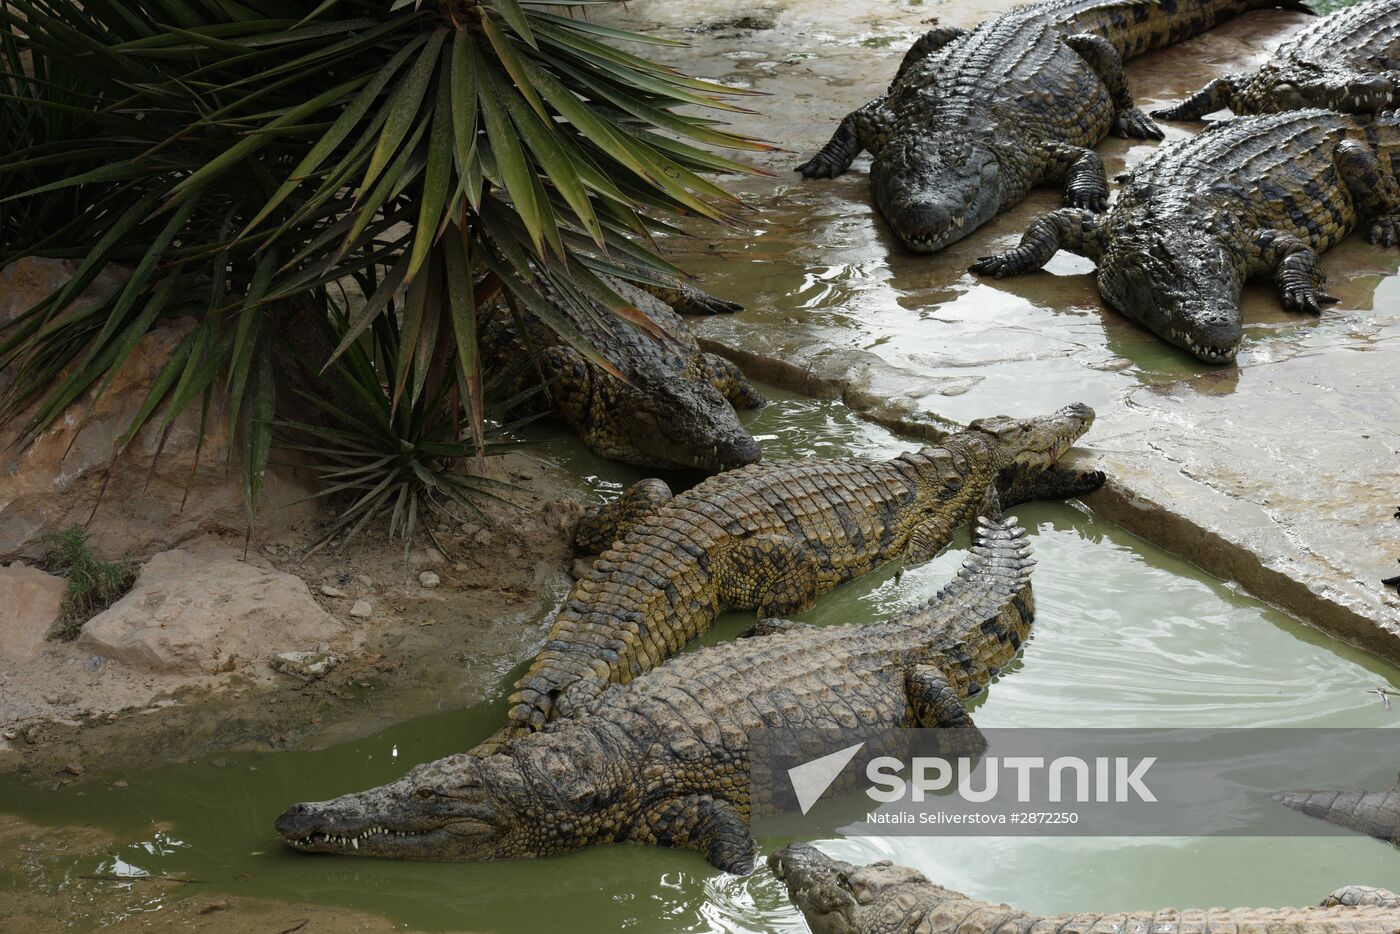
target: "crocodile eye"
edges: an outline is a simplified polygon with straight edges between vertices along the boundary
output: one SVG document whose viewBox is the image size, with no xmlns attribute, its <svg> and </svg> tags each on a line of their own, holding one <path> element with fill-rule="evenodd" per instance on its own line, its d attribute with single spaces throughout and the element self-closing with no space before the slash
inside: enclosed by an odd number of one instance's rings
<svg viewBox="0 0 1400 934">
<path fill-rule="evenodd" d="M 426 786 L 422 786 L 415 790 L 413 794 L 416 799 L 421 800 L 430 800 L 436 796 L 436 792 L 432 787 Z"/>
</svg>

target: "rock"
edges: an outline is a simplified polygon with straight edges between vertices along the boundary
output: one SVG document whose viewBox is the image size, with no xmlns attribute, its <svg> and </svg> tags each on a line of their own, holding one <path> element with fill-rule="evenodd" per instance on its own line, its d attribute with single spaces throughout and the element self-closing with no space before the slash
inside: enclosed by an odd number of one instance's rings
<svg viewBox="0 0 1400 934">
<path fill-rule="evenodd" d="M 67 583 L 62 579 L 35 568 L 13 565 L 0 568 L 0 646 L 0 659 L 21 660 L 31 658 L 43 648 L 47 635 L 61 618 L 63 601 L 67 591 Z"/>
<path fill-rule="evenodd" d="M 372 588 L 374 583 L 372 578 L 367 575 L 361 574 L 355 576 L 355 580 L 363 587 L 368 588 Z"/>
<path fill-rule="evenodd" d="M 74 524 L 87 524 L 95 550 L 106 556 L 159 551 L 200 532 L 245 528 L 241 470 L 226 468 L 239 449 L 227 423 L 213 416 L 205 427 L 202 449 L 198 442 L 201 405 L 195 404 L 174 422 L 167 438 L 160 429 L 162 408 L 118 458 L 117 444 L 166 361 L 195 326 L 194 318 L 166 318 L 140 339 L 106 391 L 95 401 L 89 392 L 79 396 L 61 417 L 24 448 L 14 443 L 35 409 L 12 413 L 0 426 L 0 561 L 23 553 L 38 553 L 38 537 Z M 66 261 L 28 258 L 0 270 L 0 324 L 14 317 L 66 282 L 75 267 Z M 313 492 L 290 469 L 275 465 L 267 470 L 258 517 L 259 533 L 271 534 L 317 514 L 320 503 L 292 504 Z M 122 270 L 107 270 L 75 300 L 73 308 L 89 307 L 109 295 L 126 279 Z M 214 400 L 210 413 L 227 411 L 222 399 Z M 14 377 L 0 374 L 0 391 Z"/>
<path fill-rule="evenodd" d="M 438 587 L 441 582 L 439 575 L 431 571 L 425 571 L 419 574 L 418 579 L 421 586 L 427 589 L 432 589 Z"/>
<path fill-rule="evenodd" d="M 369 601 L 361 599 L 356 601 L 352 606 L 349 612 L 352 617 L 361 618 L 368 618 L 372 616 L 373 610 Z"/>
<path fill-rule="evenodd" d="M 301 579 L 275 570 L 256 568 L 231 557 L 198 556 L 179 549 L 156 554 L 143 568 L 132 592 L 86 624 L 79 638 L 80 647 L 133 667 L 157 672 L 212 673 L 231 669 L 230 659 L 248 661 L 301 646 L 325 644 L 343 631 L 343 626 L 320 608 Z"/>
<path fill-rule="evenodd" d="M 318 679 L 333 670 L 342 660 L 340 656 L 324 651 L 299 651 L 278 653 L 269 659 L 270 666 L 275 670 L 308 681 Z"/>
<path fill-rule="evenodd" d="M 68 774 L 74 776 L 79 776 L 83 773 L 83 769 L 78 763 L 69 763 L 64 766 L 63 771 Z"/>
<path fill-rule="evenodd" d="M 570 570 L 571 575 L 576 581 L 586 576 L 591 569 L 595 559 L 591 557 L 581 557 L 575 559 Z"/>
<path fill-rule="evenodd" d="M 320 588 L 322 594 L 328 597 L 337 598 L 345 597 L 345 592 L 339 588 L 328 584 L 322 584 Z"/>
</svg>

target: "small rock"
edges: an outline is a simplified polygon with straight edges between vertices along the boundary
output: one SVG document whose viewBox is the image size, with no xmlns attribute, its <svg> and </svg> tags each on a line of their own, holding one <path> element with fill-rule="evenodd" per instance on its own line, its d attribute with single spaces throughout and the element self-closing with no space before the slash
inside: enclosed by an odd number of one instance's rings
<svg viewBox="0 0 1400 934">
<path fill-rule="evenodd" d="M 78 776 L 82 774 L 84 770 L 78 763 L 69 763 L 64 766 L 63 771 L 69 775 Z"/>
<path fill-rule="evenodd" d="M 0 593 L 5 597 L 0 603 L 0 658 L 19 660 L 31 658 L 44 648 L 47 635 L 62 617 L 62 604 L 67 592 L 67 584 L 63 579 L 34 568 L 28 568 L 16 563 L 0 569 Z"/>
<path fill-rule="evenodd" d="M 453 570 L 458 573 L 464 573 L 469 570 L 468 566 L 464 563 L 458 562 L 453 565 Z"/>
<path fill-rule="evenodd" d="M 439 575 L 431 571 L 425 571 L 420 573 L 418 579 L 421 586 L 428 589 L 432 589 L 438 587 L 441 582 Z"/>
<path fill-rule="evenodd" d="M 229 902 L 225 899 L 212 901 L 199 909 L 199 914 L 204 915 L 227 909 Z"/>
<path fill-rule="evenodd" d="M 16 730 L 5 730 L 0 736 L 0 737 L 7 741 L 13 741 L 19 736 Z"/>
<path fill-rule="evenodd" d="M 113 788 L 127 788 L 129 783 L 125 780 L 117 780 L 112 783 Z"/>
<path fill-rule="evenodd" d="M 109 722 L 113 722 L 118 721 L 119 717 L 117 713 L 109 713 L 106 718 Z"/>
<path fill-rule="evenodd" d="M 372 616 L 373 610 L 369 601 L 361 599 L 356 601 L 351 608 L 349 613 L 352 617 L 361 618 L 368 618 Z"/>
<path fill-rule="evenodd" d="M 269 555 L 276 556 L 278 552 L 277 548 L 274 544 L 268 543 L 263 546 L 263 550 Z"/>
<path fill-rule="evenodd" d="M 322 677 L 336 667 L 343 660 L 337 655 L 322 651 L 298 651 L 281 653 L 271 657 L 268 662 L 274 670 L 310 681 Z"/>
<path fill-rule="evenodd" d="M 320 590 L 326 597 L 339 598 L 345 596 L 345 592 L 339 588 L 328 584 L 322 584 Z"/>
<path fill-rule="evenodd" d="M 221 757 L 213 760 L 209 763 L 212 767 L 222 769 L 228 767 L 230 763 L 227 759 Z"/>
<path fill-rule="evenodd" d="M 91 672 L 97 671 L 101 667 L 103 659 L 101 655 L 94 655 L 89 658 L 85 664 L 86 669 Z"/>
<path fill-rule="evenodd" d="M 587 575 L 593 566 L 593 559 L 589 558 L 577 558 L 573 563 L 570 573 L 575 580 L 581 579 Z"/>
<path fill-rule="evenodd" d="M 355 579 L 362 587 L 369 588 L 373 587 L 374 583 L 373 579 L 367 575 L 361 574 L 355 576 Z"/>
</svg>

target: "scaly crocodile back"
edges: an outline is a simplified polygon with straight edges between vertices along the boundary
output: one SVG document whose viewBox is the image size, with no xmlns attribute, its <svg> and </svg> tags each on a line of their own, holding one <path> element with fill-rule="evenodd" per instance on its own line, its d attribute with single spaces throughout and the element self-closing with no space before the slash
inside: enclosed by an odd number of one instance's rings
<svg viewBox="0 0 1400 934">
<path fill-rule="evenodd" d="M 1245 229 L 1261 228 L 1276 229 L 1296 235 L 1320 251 L 1335 244 L 1356 226 L 1357 212 L 1353 197 L 1338 177 L 1333 144 L 1349 136 L 1375 146 L 1384 165 L 1400 152 L 1400 114 L 1383 114 L 1371 120 L 1319 110 L 1307 110 L 1221 121 L 1189 140 L 1159 148 L 1131 173 L 1106 223 L 1110 239 L 1126 226 L 1156 227 L 1168 236 L 1197 237 L 1210 221 L 1227 215 Z"/>
<path fill-rule="evenodd" d="M 997 474 L 986 447 L 967 436 L 956 436 L 943 445 L 882 462 L 851 458 L 755 465 L 715 476 L 672 500 L 603 554 L 570 593 L 533 665 L 517 684 L 510 716 L 516 723 L 533 727 L 592 698 L 610 682 L 626 682 L 661 663 L 710 626 L 721 610 L 752 608 L 757 603 L 726 601 L 715 571 L 747 543 L 777 536 L 798 545 L 814 564 L 817 594 L 869 571 L 904 552 L 916 525 L 926 547 L 940 547 L 969 519 Z M 924 502 L 937 502 L 937 509 L 925 515 L 915 514 L 922 491 Z"/>
</svg>

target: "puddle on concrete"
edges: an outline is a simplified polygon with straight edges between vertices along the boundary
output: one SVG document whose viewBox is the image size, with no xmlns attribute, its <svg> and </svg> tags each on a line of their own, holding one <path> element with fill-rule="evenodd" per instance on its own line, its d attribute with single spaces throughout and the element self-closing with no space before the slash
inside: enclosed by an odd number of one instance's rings
<svg viewBox="0 0 1400 934">
<path fill-rule="evenodd" d="M 79 888 L 84 875 L 182 874 L 198 884 L 143 887 L 145 911 L 172 899 L 230 894 L 362 909 L 426 930 L 528 932 L 567 929 L 585 932 L 802 931 L 802 923 L 765 870 L 745 879 L 719 875 L 693 853 L 634 847 L 602 848 L 542 861 L 483 864 L 397 863 L 309 856 L 284 850 L 271 833 L 272 820 L 290 802 L 329 796 L 394 779 L 416 763 L 461 750 L 496 729 L 504 713 L 500 698 L 476 708 L 414 719 L 367 739 L 318 751 L 230 755 L 144 772 L 92 776 L 57 793 L 6 780 L 0 783 L 0 810 L 42 824 L 97 827 L 119 841 L 102 855 L 47 862 L 45 886 Z M 1400 672 L 1338 645 L 1069 504 L 1036 504 L 1015 512 L 1031 533 L 1039 563 L 1035 581 L 1038 616 L 1026 654 L 973 711 L 983 726 L 1394 726 L 1400 711 L 1387 712 L 1367 689 L 1384 683 L 1400 689 Z M 1347 881 L 1394 885 L 1394 857 L 1373 841 L 1358 837 L 1296 840 L 943 839 L 873 838 L 825 841 L 831 850 L 853 859 L 894 858 L 968 893 L 1044 911 L 1186 905 L 1306 902 Z M 774 459 L 802 453 L 890 456 L 911 445 L 855 417 L 843 405 L 775 394 L 776 402 L 749 422 Z M 827 595 L 803 619 L 832 626 L 879 618 L 924 599 L 951 576 L 962 555 L 951 552 L 897 580 L 885 572 Z M 567 439 L 546 438 L 538 453 L 565 460 L 603 487 L 626 482 L 629 474 L 592 458 Z M 704 641 L 727 639 L 748 622 L 747 614 L 730 614 Z M 0 892 L 24 880 L 0 874 Z M 96 918 L 105 900 L 88 893 Z M 787 841 L 766 838 L 765 851 Z"/>
</svg>

